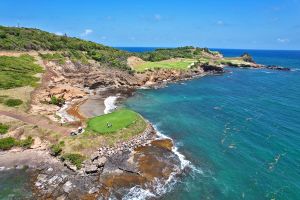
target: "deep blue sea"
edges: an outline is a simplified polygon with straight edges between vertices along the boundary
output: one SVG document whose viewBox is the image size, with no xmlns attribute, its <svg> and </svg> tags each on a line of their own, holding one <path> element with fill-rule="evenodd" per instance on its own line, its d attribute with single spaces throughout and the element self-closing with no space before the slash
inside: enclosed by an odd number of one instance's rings
<svg viewBox="0 0 300 200">
<path fill-rule="evenodd" d="M 239 56 L 245 52 L 250 53 L 258 63 L 270 65 L 278 65 L 293 68 L 290 72 L 261 69 L 249 69 L 227 68 L 223 75 L 208 76 L 197 79 L 171 84 L 164 88 L 153 90 L 139 90 L 136 95 L 126 101 L 127 106 L 140 113 L 154 124 L 160 132 L 172 138 L 180 153 L 184 155 L 194 169 L 188 170 L 181 176 L 177 178 L 177 182 L 171 189 L 161 196 L 162 199 L 218 199 L 222 200 L 249 199 L 253 200 L 264 199 L 274 199 L 291 200 L 300 199 L 300 51 L 225 50 L 220 50 L 226 56 Z M 138 51 L 152 50 L 143 48 Z M 138 50 L 129 48 L 129 52 Z"/>
</svg>

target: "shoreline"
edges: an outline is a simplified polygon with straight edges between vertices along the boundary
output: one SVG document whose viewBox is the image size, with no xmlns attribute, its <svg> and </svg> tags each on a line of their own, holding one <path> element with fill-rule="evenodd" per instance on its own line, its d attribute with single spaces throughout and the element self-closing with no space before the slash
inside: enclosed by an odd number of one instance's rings
<svg viewBox="0 0 300 200">
<path fill-rule="evenodd" d="M 171 155 L 176 155 L 173 161 L 176 165 L 170 164 L 170 173 L 166 178 L 161 174 L 155 174 L 163 179 L 164 184 L 168 183 L 179 174 L 188 166 L 201 174 L 201 170 L 196 169 L 191 165 L 190 161 L 186 160 L 184 155 L 179 152 L 172 139 L 162 134 L 148 122 L 147 122 L 153 129 L 154 137 L 150 140 L 144 143 L 144 138 L 137 139 L 134 137 L 122 144 L 124 148 L 120 149 L 114 147 L 104 147 L 97 150 L 84 164 L 83 169 L 78 170 L 67 162 L 63 163 L 54 157 L 59 164 L 54 164 L 49 168 L 44 165 L 41 170 L 35 169 L 39 171 L 37 176 L 33 178 L 33 189 L 39 195 L 45 196 L 50 192 L 44 188 L 52 187 L 52 179 L 59 177 L 60 183 L 63 179 L 64 173 L 69 174 L 69 180 L 64 183 L 65 188 L 58 193 L 69 196 L 79 186 L 85 188 L 79 193 L 83 195 L 90 194 L 91 188 L 86 188 L 82 186 L 83 182 L 74 178 L 79 176 L 91 180 L 100 174 L 105 177 L 101 183 L 92 181 L 93 188 L 96 187 L 91 194 L 95 194 L 99 195 L 100 188 L 95 186 L 95 184 L 101 184 L 108 180 L 114 182 L 116 181 L 118 185 L 126 187 L 130 184 L 137 182 L 140 184 L 151 183 L 151 179 L 145 179 L 137 168 L 141 166 L 146 174 L 152 173 L 153 169 L 147 169 L 142 163 L 146 163 L 155 158 L 149 156 L 147 151 L 162 151 L 170 157 L 164 159 L 169 160 Z M 155 82 L 154 84 L 148 84 L 134 88 L 129 88 L 125 87 L 119 88 L 103 88 L 92 90 L 81 98 L 72 98 L 70 102 L 63 107 L 63 111 L 69 114 L 67 111 L 71 109 L 76 115 L 80 113 L 80 106 L 88 101 L 89 97 L 106 94 L 106 98 L 102 100 L 106 108 L 104 101 L 108 98 L 114 96 L 118 96 L 118 99 L 114 98 L 110 100 L 109 108 L 113 103 L 122 101 L 134 94 L 137 89 L 155 89 L 167 86 L 167 84 L 190 80 L 208 75 L 218 75 L 224 73 L 223 69 L 222 72 L 218 71 L 201 72 L 193 74 L 189 74 L 189 76 L 180 76 L 174 79 L 169 79 Z M 141 159 L 139 153 L 139 150 L 146 151 L 142 153 L 151 157 L 147 158 L 149 159 L 137 161 L 134 157 Z M 56 176 L 51 175 L 50 179 L 40 177 L 41 174 L 47 174 L 50 168 L 51 173 L 55 169 Z M 133 180 L 123 184 L 124 175 L 126 177 L 130 176 Z M 44 153 L 49 154 L 49 150 L 43 150 Z M 155 175 L 146 175 L 154 179 Z M 155 191 L 148 193 L 154 195 Z M 157 154 L 160 158 L 163 154 Z M 131 185 L 129 189 L 134 189 Z M 66 189 L 71 185 L 73 187 Z M 46 159 L 45 163 L 49 163 Z M 115 188 L 115 185 L 110 186 Z M 155 160 L 159 163 L 161 161 Z M 61 167 L 62 164 L 66 166 Z"/>
<path fill-rule="evenodd" d="M 56 158 L 51 156 L 48 149 L 38 150 L 27 150 L 20 152 L 14 152 L 14 155 L 19 154 L 21 157 L 28 154 L 29 159 L 24 163 L 21 159 L 17 165 L 12 162 L 12 166 L 8 168 L 13 169 L 17 169 L 21 167 L 26 168 L 26 163 L 34 163 L 34 160 L 38 160 L 42 161 L 33 166 L 33 165 L 28 168 L 38 173 L 33 179 L 33 183 L 32 187 L 36 194 L 44 196 L 48 194 L 48 191 L 44 188 L 53 187 L 49 183 L 54 177 L 62 177 L 58 179 L 66 180 L 62 178 L 63 174 L 68 174 L 69 180 L 62 186 L 65 186 L 61 193 L 69 196 L 73 190 L 72 187 L 78 187 L 84 183 L 74 179 L 78 176 L 82 176 L 92 180 L 99 172 L 105 177 L 126 176 L 132 176 L 133 179 L 141 173 L 137 170 L 137 161 L 132 162 L 134 157 L 137 152 L 137 149 L 150 148 L 156 149 L 155 142 L 170 141 L 169 145 L 160 147 L 165 151 L 175 155 L 178 159 L 179 169 L 175 169 L 169 176 L 161 179 L 167 185 L 171 180 L 175 179 L 176 175 L 182 173 L 180 172 L 191 163 L 185 159 L 184 155 L 180 154 L 177 150 L 172 139 L 162 135 L 151 123 L 147 121 L 149 127 L 151 127 L 151 131 L 146 131 L 146 136 L 150 132 L 152 136 L 150 138 L 143 136 L 144 134 L 140 134 L 123 143 L 119 144 L 112 148 L 102 147 L 98 150 L 99 154 L 97 155 L 93 154 L 90 161 L 84 163 L 83 169 L 78 171 L 74 171 L 74 167 L 60 161 Z M 120 95 L 120 89 L 118 92 L 118 99 L 114 99 L 114 103 L 118 102 L 119 103 L 123 101 L 128 97 L 135 94 L 133 93 L 137 90 L 131 90 L 128 92 L 125 88 L 125 92 L 121 90 L 124 94 Z M 65 110 L 68 115 L 68 111 L 75 104 L 76 111 L 80 110 L 77 105 L 81 105 L 88 100 L 88 96 L 83 98 L 84 99 L 74 100 L 75 103 L 66 104 Z M 90 194 L 92 189 L 94 190 L 92 194 L 98 194 L 100 188 L 96 191 L 95 187 L 100 183 L 94 179 L 93 185 L 88 188 L 82 189 L 80 193 L 81 195 Z M 105 164 L 102 163 L 100 168 L 91 165 L 95 160 L 99 163 L 105 155 L 106 158 L 107 156 Z M 52 173 L 52 171 L 55 171 L 55 176 L 50 177 L 50 179 L 45 178 L 42 174 Z M 68 181 L 72 183 L 77 182 L 77 186 L 73 185 L 70 190 L 65 188 L 69 185 Z M 162 82 L 165 84 L 157 84 L 156 87 L 148 87 L 151 88 L 156 88 L 165 86 L 166 82 Z M 109 95 L 116 94 L 115 90 L 109 91 Z M 10 157 L 11 157 L 11 152 L 3 153 Z M 116 163 L 121 164 L 121 167 L 112 166 L 116 164 Z M 38 156 L 41 154 L 47 155 L 46 158 Z M 110 160 L 112 157 L 117 157 L 117 160 Z M 148 194 L 154 195 L 154 190 Z M 128 158 L 128 161 L 124 161 L 123 158 Z M 6 168 L 1 170 L 8 170 L 7 165 Z M 181 80 L 183 79 L 174 82 L 187 80 L 188 79 Z M 134 187 L 130 186 L 129 191 Z M 14 156 L 17 160 L 19 156 Z M 205 75 L 201 75 L 196 77 L 201 77 Z M 120 145 L 124 147 L 120 149 Z M 106 162 L 111 163 L 107 165 Z M 128 156 L 131 157 L 129 160 Z M 57 162 L 52 162 L 53 160 Z"/>
<path fill-rule="evenodd" d="M 83 195 L 95 195 L 99 197 L 102 186 L 98 187 L 104 182 L 111 179 L 122 186 L 126 186 L 126 184 L 122 182 L 122 176 L 128 177 L 129 176 L 135 180 L 127 183 L 135 183 L 139 177 L 140 173 L 134 165 L 138 161 L 132 162 L 133 158 L 138 151 L 138 149 L 149 148 L 156 148 L 155 141 L 161 142 L 165 140 L 170 141 L 172 148 L 163 145 L 158 148 L 166 149 L 163 151 L 170 152 L 176 155 L 178 162 L 176 165 L 181 167 L 177 169 L 175 167 L 173 172 L 163 179 L 165 185 L 173 181 L 176 181 L 176 176 L 178 175 L 187 167 L 198 173 L 202 173 L 201 169 L 197 169 L 186 159 L 184 155 L 179 152 L 172 139 L 162 134 L 155 126 L 155 125 L 148 124 L 153 126 L 154 138 L 144 144 L 137 145 L 130 149 L 126 148 L 117 150 L 105 147 L 101 148 L 101 154 L 96 155 L 97 159 L 91 158 L 90 163 L 86 162 L 88 167 L 80 171 L 74 171 L 74 167 L 60 161 L 56 158 L 49 155 L 49 151 L 46 149 L 41 151 L 41 152 L 50 156 L 50 160 L 46 160 L 38 167 L 29 168 L 39 173 L 33 178 L 33 184 L 32 186 L 37 196 L 41 194 L 41 198 L 49 194 L 49 191 L 44 189 L 53 187 L 52 182 L 53 179 L 58 179 L 60 184 L 64 182 L 58 196 L 65 195 L 69 197 L 71 193 L 76 191 L 78 193 L 78 187 L 83 187 L 79 193 Z M 121 102 L 135 93 L 136 89 L 130 89 L 128 93 L 128 88 L 116 89 L 107 88 L 106 92 L 108 95 L 105 99 L 118 94 L 122 91 L 124 95 L 119 95 L 117 102 Z M 163 87 L 171 83 L 199 78 L 208 75 L 218 75 L 221 73 L 206 73 L 191 77 L 177 80 L 167 80 L 147 87 L 147 89 L 155 89 Z M 88 100 L 89 95 L 83 98 L 75 100 L 73 104 L 68 104 L 65 109 L 67 110 L 75 106 L 74 110 L 78 112 L 82 104 Z M 77 180 L 80 177 L 84 177 L 91 182 L 88 188 L 83 186 L 81 180 Z M 149 192 L 146 188 L 137 191 L 146 192 L 148 196 L 156 196 L 154 187 Z M 102 173 L 105 178 L 100 182 L 94 179 L 95 177 L 99 176 L 99 171 L 102 178 Z M 33 150 L 30 152 L 34 155 L 34 159 L 37 159 L 38 151 Z M 107 154 L 114 158 L 106 158 L 104 165 L 102 157 Z M 128 194 L 133 191 L 136 192 L 135 187 L 130 186 Z M 12 166 L 11 169 L 17 169 L 23 165 L 21 164 Z M 96 159 L 100 167 L 91 166 Z M 57 161 L 56 163 L 50 163 L 51 158 Z M 121 167 L 116 167 L 116 163 L 121 165 Z M 62 178 L 67 174 L 68 178 Z M 132 138 L 128 141 L 130 142 L 135 138 Z M 28 152 L 31 150 L 26 150 L 24 152 Z M 144 183 L 144 180 L 138 184 Z M 44 177 L 47 173 L 49 176 Z M 89 172 L 83 171 L 87 169 Z M 55 171 L 55 175 L 51 172 Z M 145 89 L 140 87 L 138 89 Z M 7 169 L 0 168 L 0 169 L 5 170 Z M 117 152 L 116 154 L 111 152 Z M 11 155 L 9 152 L 7 155 Z M 117 177 L 116 181 L 114 177 Z"/>
</svg>

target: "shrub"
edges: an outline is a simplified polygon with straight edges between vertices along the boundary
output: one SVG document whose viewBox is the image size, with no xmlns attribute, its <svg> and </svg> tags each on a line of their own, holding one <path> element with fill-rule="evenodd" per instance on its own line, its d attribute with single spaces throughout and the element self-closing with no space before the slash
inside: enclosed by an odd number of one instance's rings
<svg viewBox="0 0 300 200">
<path fill-rule="evenodd" d="M 15 146 L 16 144 L 16 140 L 14 138 L 10 137 L 8 137 L 0 139 L 0 150 L 8 150 Z"/>
<path fill-rule="evenodd" d="M 61 107 L 65 102 L 65 99 L 61 97 L 57 98 L 56 96 L 52 96 L 50 102 L 48 103 L 59 106 Z"/>
<path fill-rule="evenodd" d="M 9 125 L 4 124 L 0 123 L 0 135 L 6 134 L 9 128 Z"/>
<path fill-rule="evenodd" d="M 30 148 L 34 141 L 34 139 L 30 136 L 28 137 L 26 138 L 28 139 L 17 141 L 17 145 L 21 147 L 26 149 Z"/>
<path fill-rule="evenodd" d="M 5 105 L 9 106 L 10 107 L 15 107 L 20 105 L 24 102 L 22 100 L 18 99 L 9 99 L 5 101 Z"/>
<path fill-rule="evenodd" d="M 72 153 L 68 153 L 70 154 L 66 154 L 62 156 L 62 159 L 65 160 L 69 161 L 69 162 L 77 167 L 77 169 L 81 169 L 82 163 L 85 159 L 85 157 L 80 154 Z"/>
<path fill-rule="evenodd" d="M 64 146 L 64 141 L 61 141 L 60 143 L 52 145 L 50 148 L 51 152 L 51 155 L 55 156 L 59 156 L 60 155 L 62 151 L 62 147 Z"/>
<path fill-rule="evenodd" d="M 253 64 L 254 61 L 251 55 L 247 53 L 245 53 L 241 56 L 243 61 L 248 62 L 252 62 Z"/>
</svg>

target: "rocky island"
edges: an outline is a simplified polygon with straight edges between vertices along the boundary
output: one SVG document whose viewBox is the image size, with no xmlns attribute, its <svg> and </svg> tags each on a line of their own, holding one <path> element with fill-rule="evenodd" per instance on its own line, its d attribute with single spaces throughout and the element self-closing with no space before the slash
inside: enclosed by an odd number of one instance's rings
<svg viewBox="0 0 300 200">
<path fill-rule="evenodd" d="M 223 73 L 226 66 L 239 67 L 264 68 L 283 70 L 289 69 L 276 66 L 266 66 L 255 63 L 251 56 L 247 54 L 234 58 L 228 58 L 219 53 L 205 48 L 187 47 L 158 49 L 152 52 L 134 53 L 123 51 L 92 42 L 66 36 L 60 36 L 36 29 L 6 27 L 0 26 L 0 170 L 4 171 L 13 168 L 26 168 L 31 175 L 33 195 L 36 199 L 93 199 L 114 197 L 119 198 L 122 190 L 137 186 L 151 190 L 156 190 L 154 182 L 164 184 L 171 180 L 170 177 L 179 175 L 186 168 L 182 161 L 183 157 L 176 152 L 171 139 L 161 136 L 147 119 L 137 113 L 122 106 L 122 100 L 133 94 L 135 89 L 161 87 L 168 83 L 213 74 Z"/>
</svg>

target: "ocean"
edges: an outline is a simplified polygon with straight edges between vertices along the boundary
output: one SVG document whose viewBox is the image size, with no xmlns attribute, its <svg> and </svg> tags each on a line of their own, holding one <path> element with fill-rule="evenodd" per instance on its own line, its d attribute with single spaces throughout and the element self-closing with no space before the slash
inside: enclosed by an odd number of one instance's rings
<svg viewBox="0 0 300 200">
<path fill-rule="evenodd" d="M 154 90 L 139 90 L 136 95 L 127 100 L 126 105 L 139 113 L 152 122 L 161 133 L 172 138 L 178 150 L 190 163 L 190 167 L 176 180 L 176 184 L 166 188 L 159 198 L 164 199 L 258 199 L 300 199 L 300 51 L 231 50 L 217 49 L 227 56 L 239 56 L 245 52 L 250 53 L 258 63 L 269 65 L 278 65 L 292 68 L 289 72 L 261 69 L 254 69 L 226 68 L 226 74 L 208 76 L 192 80 L 170 84 L 164 88 Z M 129 48 L 128 51 L 137 51 Z"/>
<path fill-rule="evenodd" d="M 162 134 L 173 139 L 177 150 L 186 162 L 186 168 L 181 175 L 176 177 L 172 184 L 167 186 L 160 186 L 159 195 L 155 198 L 167 200 L 172 199 L 188 200 L 209 199 L 223 200 L 248 199 L 252 200 L 265 199 L 280 199 L 289 200 L 300 199 L 300 51 L 227 50 L 223 49 L 217 49 L 227 56 L 239 56 L 245 52 L 250 53 L 258 63 L 270 65 L 278 65 L 292 68 L 290 72 L 261 69 L 243 69 L 226 67 L 226 73 L 219 75 L 212 75 L 192 80 L 169 84 L 165 88 L 149 90 L 137 90 L 136 95 L 126 100 L 125 105 L 138 112 L 154 124 L 157 130 Z M 23 199 L 30 198 L 30 192 L 28 188 L 29 181 L 25 171 L 0 171 L 0 199 Z M 150 51 L 156 48 L 137 48 L 121 48 L 126 50 L 135 52 Z M 142 197 L 153 196 L 145 191 L 137 190 L 136 198 Z"/>
</svg>

